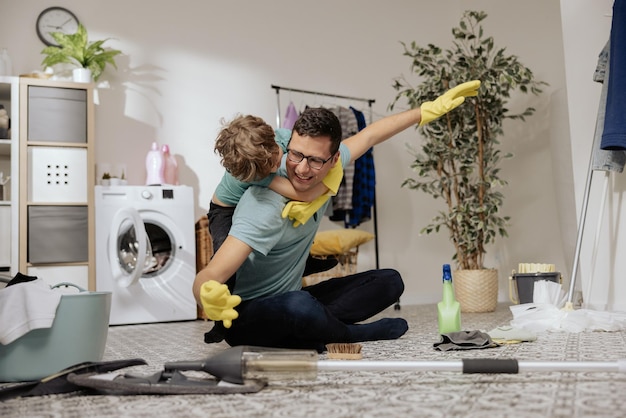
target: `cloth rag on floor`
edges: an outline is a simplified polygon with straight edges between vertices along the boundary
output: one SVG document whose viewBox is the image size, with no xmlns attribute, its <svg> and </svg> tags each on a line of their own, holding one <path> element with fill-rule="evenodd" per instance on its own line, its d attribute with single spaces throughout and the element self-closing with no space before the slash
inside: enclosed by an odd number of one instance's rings
<svg viewBox="0 0 626 418">
<path fill-rule="evenodd" d="M 514 327 L 526 329 L 532 332 L 541 332 L 551 330 L 560 330 L 569 332 L 596 331 L 616 331 L 626 329 L 626 312 L 619 312 L 597 311 L 586 309 L 569 310 L 562 308 L 565 306 L 566 296 L 559 283 L 542 280 L 534 283 L 533 298 L 535 302 L 509 306 L 514 319 L 509 324 Z"/>
<path fill-rule="evenodd" d="M 488 332 L 493 341 L 499 344 L 507 344 L 536 341 L 537 337 L 533 332 L 527 330 L 504 325 L 506 326 L 499 326 Z"/>
<path fill-rule="evenodd" d="M 626 312 L 618 312 L 598 311 L 587 309 L 565 310 L 551 304 L 546 304 L 528 303 L 524 304 L 511 306 L 510 309 L 513 315 L 513 319 L 510 323 L 513 327 L 522 328 L 534 332 L 540 332 L 552 330 L 558 330 L 576 333 L 584 331 L 617 331 L 626 329 Z"/>
<path fill-rule="evenodd" d="M 53 290 L 41 278 L 19 283 L 0 289 L 0 344 L 7 345 L 34 329 L 49 328 L 52 326 L 62 294 Z"/>
<path fill-rule="evenodd" d="M 498 347 L 500 344 L 495 343 L 488 334 L 477 330 L 471 331 L 463 331 L 447 333 L 440 336 L 440 341 L 434 344 L 435 350 L 442 351 L 461 350 L 480 349 Z"/>
</svg>

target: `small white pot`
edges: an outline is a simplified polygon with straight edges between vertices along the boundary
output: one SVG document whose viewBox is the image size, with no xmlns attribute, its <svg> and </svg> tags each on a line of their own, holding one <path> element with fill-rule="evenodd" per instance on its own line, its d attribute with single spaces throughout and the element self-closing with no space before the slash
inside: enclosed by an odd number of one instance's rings
<svg viewBox="0 0 626 418">
<path fill-rule="evenodd" d="M 92 77 L 91 70 L 87 68 L 77 68 L 73 69 L 73 80 L 74 82 L 85 83 L 91 83 L 92 81 Z"/>
</svg>

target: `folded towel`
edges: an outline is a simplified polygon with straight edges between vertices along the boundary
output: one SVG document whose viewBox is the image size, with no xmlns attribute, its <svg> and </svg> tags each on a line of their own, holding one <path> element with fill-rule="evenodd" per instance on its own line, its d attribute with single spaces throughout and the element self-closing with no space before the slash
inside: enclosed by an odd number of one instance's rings
<svg viewBox="0 0 626 418">
<path fill-rule="evenodd" d="M 19 283 L 0 289 L 0 344 L 7 345 L 34 329 L 48 328 L 52 326 L 62 294 L 53 290 L 41 278 L 27 282 Z"/>
</svg>

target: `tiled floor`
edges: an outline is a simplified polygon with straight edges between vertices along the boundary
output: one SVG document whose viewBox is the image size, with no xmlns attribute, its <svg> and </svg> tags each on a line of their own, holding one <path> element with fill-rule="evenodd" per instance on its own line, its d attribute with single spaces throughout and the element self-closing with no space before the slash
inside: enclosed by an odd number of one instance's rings
<svg viewBox="0 0 626 418">
<path fill-rule="evenodd" d="M 464 374 L 454 371 L 414 371 L 379 372 L 365 371 L 319 372 L 316 381 L 272 382 L 258 393 L 221 395 L 127 396 L 71 394 L 7 400 L 0 404 L 0 417 L 153 417 L 157 416 L 240 417 L 248 416 L 305 417 L 518 417 L 523 418 L 542 417 L 567 418 L 590 417 L 626 417 L 626 375 L 620 373 L 576 372 L 534 372 L 515 374 Z M 402 316 L 411 324 L 408 333 L 399 340 L 363 343 L 363 360 L 404 360 L 453 361 L 465 358 L 513 358 L 525 361 L 614 361 L 626 358 L 626 332 L 588 332 L 578 333 L 554 332 L 540 333 L 536 342 L 508 345 L 480 350 L 439 352 L 433 349 L 433 343 L 438 340 L 435 305 L 403 306 L 398 312 L 390 308 L 382 316 Z M 148 366 L 135 367 L 130 371 L 148 374 L 161 370 L 165 362 L 201 359 L 227 348 L 225 343 L 207 345 L 203 343 L 203 334 L 212 325 L 202 321 L 110 327 L 104 360 L 113 360 L 140 357 L 149 362 Z M 463 329 L 487 331 L 497 326 L 510 323 L 511 315 L 507 306 L 502 305 L 492 314 L 462 314 Z M 327 361 L 323 354 L 319 360 Z"/>
</svg>

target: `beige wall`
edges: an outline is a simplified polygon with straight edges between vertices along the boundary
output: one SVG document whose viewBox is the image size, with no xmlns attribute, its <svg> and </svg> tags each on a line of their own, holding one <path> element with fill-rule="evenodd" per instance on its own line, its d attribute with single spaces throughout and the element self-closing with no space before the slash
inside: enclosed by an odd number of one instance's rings
<svg viewBox="0 0 626 418">
<path fill-rule="evenodd" d="M 152 141 L 169 144 L 181 167 L 181 182 L 196 188 L 196 217 L 207 211 L 209 199 L 223 171 L 211 149 L 221 118 L 229 118 L 238 112 L 256 114 L 274 123 L 276 115 L 276 95 L 271 84 L 374 99 L 374 120 L 384 116 L 394 96 L 392 78 L 409 72 L 409 61 L 403 57 L 400 41 L 451 45 L 451 30 L 465 9 L 484 10 L 489 14 L 484 29 L 549 85 L 542 97 L 513 96 L 509 102 L 512 110 L 532 105 L 539 110 L 526 124 L 507 123 L 502 147 L 516 155 L 502 169 L 508 182 L 504 212 L 514 220 L 507 239 L 501 239 L 489 253 L 489 265 L 500 269 L 502 301 L 507 299 L 508 274 L 520 262 L 551 262 L 567 274 L 575 240 L 575 215 L 574 184 L 585 170 L 577 164 L 572 170 L 572 158 L 577 156 L 571 148 L 560 5 L 557 0 L 506 1 L 468 0 L 437 2 L 418 0 L 362 1 L 357 0 L 302 2 L 283 0 L 261 1 L 129 1 L 59 0 L 54 4 L 70 8 L 88 28 L 92 39 L 112 37 L 108 45 L 125 51 L 117 71 L 108 70 L 103 77 L 111 86 L 100 90 L 97 111 L 97 162 L 126 164 L 130 183 L 141 184 L 144 180 L 144 158 Z M 401 181 L 411 175 L 405 143 L 420 141 L 415 131 L 409 130 L 377 148 L 375 155 L 378 185 L 378 227 L 381 266 L 397 268 L 406 280 L 405 304 L 437 301 L 440 297 L 441 264 L 451 262 L 452 249 L 445 234 L 420 236 L 419 231 L 440 207 L 427 196 L 400 188 Z M 41 44 L 34 31 L 38 12 L 51 5 L 48 1 L 32 0 L 20 2 L 0 0 L 0 44 L 9 48 L 16 74 L 39 69 Z M 352 105 L 356 103 L 281 92 L 282 111 L 291 99 L 297 105 Z M 359 269 L 374 267 L 374 246 L 372 242 L 362 247 Z M 582 58 L 592 63 L 602 45 L 589 44 L 594 56 Z M 361 227 L 372 231 L 372 221 Z"/>
</svg>

